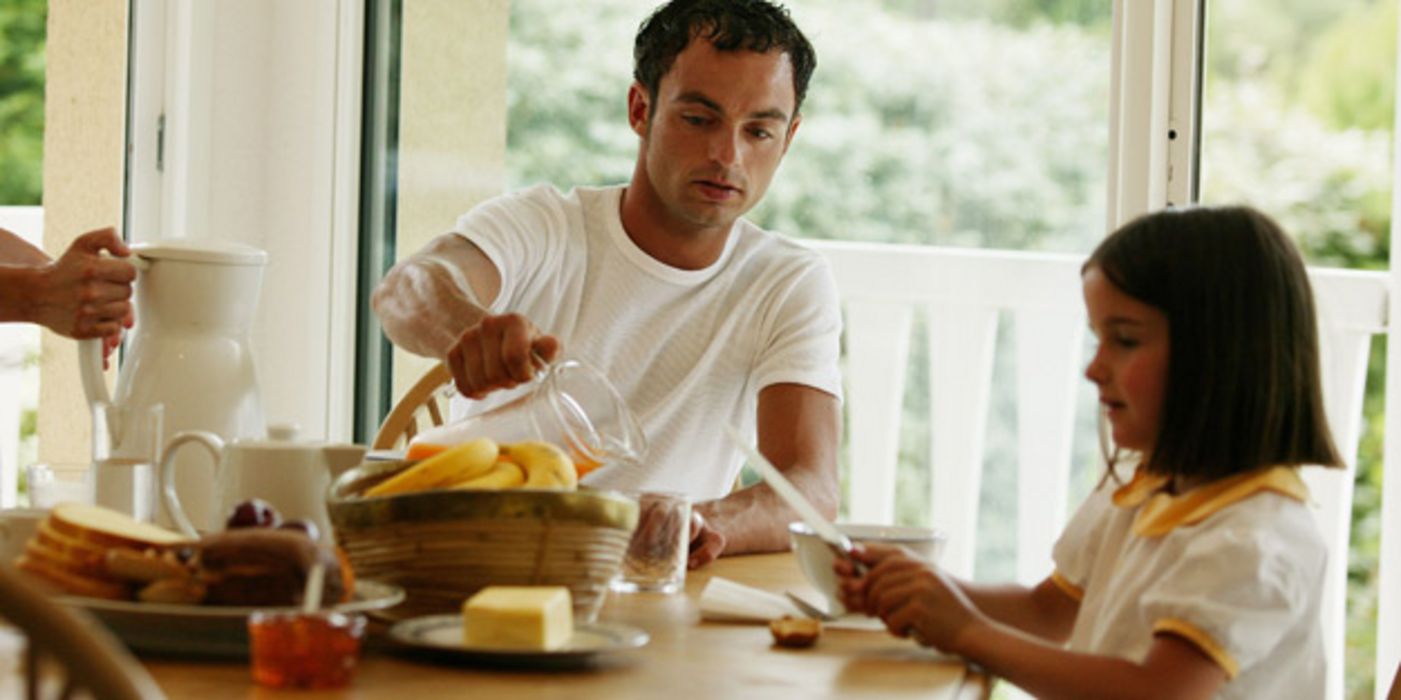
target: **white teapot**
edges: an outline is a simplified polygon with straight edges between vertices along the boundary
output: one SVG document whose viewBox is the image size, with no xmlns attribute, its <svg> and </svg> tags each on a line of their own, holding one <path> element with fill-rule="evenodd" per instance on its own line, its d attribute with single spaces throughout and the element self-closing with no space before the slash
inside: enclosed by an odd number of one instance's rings
<svg viewBox="0 0 1401 700">
<path fill-rule="evenodd" d="M 224 519 L 239 503 L 255 498 L 268 502 L 286 519 L 303 519 L 315 524 L 324 538 L 331 534 L 326 502 L 327 489 L 335 476 L 360 463 L 366 451 L 362 445 L 296 442 L 296 426 L 271 426 L 269 440 L 237 440 L 227 443 L 209 431 L 186 431 L 175 435 L 165 447 L 160 467 L 163 502 L 178 528 L 190 537 L 198 537 L 200 530 L 213 531 L 223 529 Z M 197 523 L 188 517 L 182 503 L 183 494 L 175 488 L 176 454 L 182 446 L 193 443 L 202 446 L 217 462 L 213 483 L 209 484 L 211 501 L 219 505 Z"/>
</svg>

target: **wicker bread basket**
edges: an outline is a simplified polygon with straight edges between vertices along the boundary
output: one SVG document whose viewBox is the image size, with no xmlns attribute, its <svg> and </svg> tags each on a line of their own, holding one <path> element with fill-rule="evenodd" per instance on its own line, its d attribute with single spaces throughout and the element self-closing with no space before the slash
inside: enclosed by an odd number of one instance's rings
<svg viewBox="0 0 1401 700">
<path fill-rule="evenodd" d="M 639 516 L 636 501 L 615 492 L 590 490 L 564 491 L 521 489 L 494 491 L 441 490 L 374 498 L 361 497 L 364 490 L 409 466 L 408 461 L 368 462 L 340 475 L 331 485 L 327 506 L 336 537 L 358 576 L 402 586 L 406 601 L 385 612 L 393 619 L 459 611 L 464 600 L 486 585 L 564 585 L 570 589 L 577 621 L 593 622 L 620 565 Z"/>
</svg>

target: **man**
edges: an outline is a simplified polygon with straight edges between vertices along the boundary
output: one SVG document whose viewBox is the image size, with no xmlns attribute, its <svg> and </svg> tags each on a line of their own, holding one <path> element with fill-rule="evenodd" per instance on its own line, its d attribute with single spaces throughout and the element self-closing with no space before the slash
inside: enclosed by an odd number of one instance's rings
<svg viewBox="0 0 1401 700">
<path fill-rule="evenodd" d="M 10 231 L 0 229 L 0 322 L 24 321 L 40 324 L 61 335 L 75 339 L 103 337 L 105 351 L 110 352 L 120 340 L 122 329 L 131 327 L 133 320 L 130 298 L 136 271 L 130 263 L 119 259 L 131 253 L 112 227 L 86 233 L 76 239 L 57 261 L 52 260 L 42 251 Z M 104 250 L 117 258 L 104 258 L 99 255 Z"/>
<path fill-rule="evenodd" d="M 729 492 L 743 461 L 721 427 L 728 423 L 756 432 L 760 449 L 826 516 L 835 516 L 838 503 L 836 456 L 840 431 L 839 306 L 832 275 L 819 255 L 740 218 L 762 198 L 800 123 L 799 110 L 815 61 L 811 47 L 783 9 L 763 0 L 672 0 L 643 23 L 635 42 L 635 82 L 628 92 L 628 119 L 640 142 L 634 173 L 627 187 L 577 188 L 566 195 L 544 185 L 488 201 L 461 218 L 455 229 L 391 270 L 374 296 L 374 306 L 391 340 L 414 353 L 445 359 L 462 394 L 475 400 L 530 380 L 536 355 L 548 362 L 566 351 L 597 366 L 614 382 L 642 423 L 650 444 L 641 464 L 608 467 L 588 475 L 585 482 L 604 487 L 680 491 L 697 500 L 689 565 L 702 566 L 720 554 L 786 549 L 786 523 L 796 518 L 766 485 Z"/>
</svg>

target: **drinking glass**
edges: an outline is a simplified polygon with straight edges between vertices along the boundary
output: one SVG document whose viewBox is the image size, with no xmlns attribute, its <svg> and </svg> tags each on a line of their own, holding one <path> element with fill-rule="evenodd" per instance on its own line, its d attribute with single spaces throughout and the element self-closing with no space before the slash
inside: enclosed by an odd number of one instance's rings
<svg viewBox="0 0 1401 700">
<path fill-rule="evenodd" d="M 92 406 L 93 500 L 95 504 L 125 513 L 138 520 L 150 521 L 154 518 L 158 494 L 153 465 L 157 462 L 162 442 L 163 407 L 159 404 L 131 408 L 96 401 Z"/>
<path fill-rule="evenodd" d="M 691 509 L 690 499 L 682 494 L 666 492 L 635 492 L 627 494 L 639 502 L 639 519 L 623 561 L 620 572 L 613 584 L 613 589 L 620 592 L 647 592 L 678 593 L 684 584 L 689 552 Z"/>
<path fill-rule="evenodd" d="M 30 465 L 26 470 L 26 487 L 30 507 L 40 509 L 50 509 L 61 502 L 92 503 L 92 486 L 90 481 L 91 465 L 87 463 L 69 463 L 50 462 Z"/>
</svg>

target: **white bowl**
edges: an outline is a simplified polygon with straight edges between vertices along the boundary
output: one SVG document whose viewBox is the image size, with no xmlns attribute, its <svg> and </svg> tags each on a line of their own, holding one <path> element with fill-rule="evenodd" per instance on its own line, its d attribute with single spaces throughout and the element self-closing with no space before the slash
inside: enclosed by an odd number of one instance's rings
<svg viewBox="0 0 1401 700">
<path fill-rule="evenodd" d="M 797 521 L 789 523 L 790 540 L 800 567 L 808 581 L 825 597 L 828 613 L 838 616 L 845 614 L 846 610 L 837 596 L 837 579 L 833 569 L 835 555 L 830 546 L 818 536 L 803 522 Z M 935 563 L 943 550 L 948 537 L 944 533 L 930 528 L 887 525 L 853 524 L 837 524 L 837 529 L 857 544 L 898 545 L 908 550 L 916 556 Z"/>
</svg>

